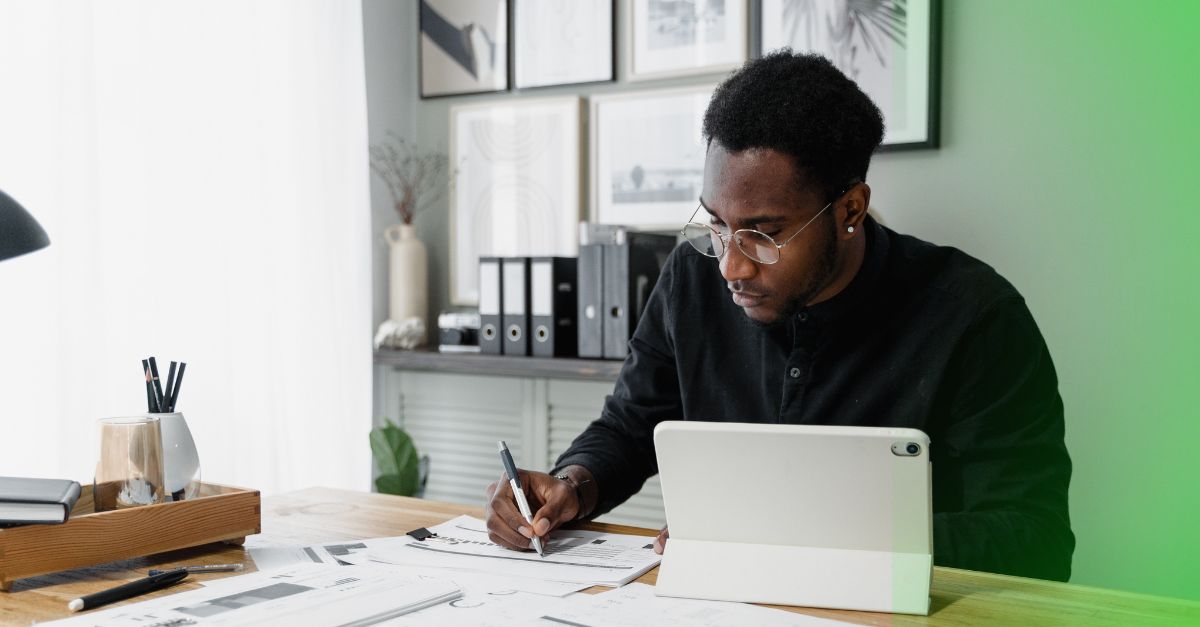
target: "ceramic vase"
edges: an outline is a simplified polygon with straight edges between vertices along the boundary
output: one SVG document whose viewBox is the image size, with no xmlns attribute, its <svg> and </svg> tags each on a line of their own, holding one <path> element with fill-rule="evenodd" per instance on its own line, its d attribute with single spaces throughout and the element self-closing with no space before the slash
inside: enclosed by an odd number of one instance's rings
<svg viewBox="0 0 1200 627">
<path fill-rule="evenodd" d="M 419 318 L 425 325 L 428 310 L 427 297 L 427 252 L 425 246 L 416 236 L 415 227 L 409 224 L 401 224 L 388 227 L 384 233 L 389 246 L 389 320 L 399 324 L 410 318 Z M 427 337 L 423 332 L 416 345 L 423 345 Z"/>
<path fill-rule="evenodd" d="M 199 495 L 201 477 L 198 451 L 187 423 L 182 413 L 170 413 L 156 414 L 160 420 L 164 469 L 164 482 L 167 500 L 171 501 L 195 498 Z"/>
</svg>

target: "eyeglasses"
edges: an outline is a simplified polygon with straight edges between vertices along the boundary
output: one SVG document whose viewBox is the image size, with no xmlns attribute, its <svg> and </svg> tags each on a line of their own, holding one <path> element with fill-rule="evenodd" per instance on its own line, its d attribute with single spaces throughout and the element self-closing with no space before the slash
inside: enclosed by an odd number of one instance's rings
<svg viewBox="0 0 1200 627">
<path fill-rule="evenodd" d="M 680 233 L 698 252 L 712 258 L 721 258 L 725 252 L 729 241 L 735 242 L 740 251 L 750 259 L 761 264 L 775 264 L 780 260 L 780 250 L 821 215 L 857 183 L 855 182 L 840 193 L 791 236 L 781 243 L 777 243 L 772 237 L 753 229 L 741 229 L 727 235 L 720 232 L 711 225 L 693 221 L 704 205 L 698 206 L 692 217 Z"/>
</svg>

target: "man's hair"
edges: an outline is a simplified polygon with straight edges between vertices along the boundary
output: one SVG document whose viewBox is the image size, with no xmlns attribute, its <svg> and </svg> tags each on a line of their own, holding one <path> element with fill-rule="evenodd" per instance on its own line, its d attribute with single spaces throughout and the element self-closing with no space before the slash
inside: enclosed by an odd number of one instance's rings
<svg viewBox="0 0 1200 627">
<path fill-rule="evenodd" d="M 710 143 L 715 140 L 731 153 L 757 148 L 771 149 L 794 157 L 803 184 L 815 185 L 830 200 L 853 180 L 865 180 L 872 153 L 882 140 L 884 128 L 880 110 L 861 89 L 823 56 L 812 54 L 797 54 L 786 48 L 748 62 L 717 88 L 708 106 L 703 123 L 704 138 Z"/>
</svg>

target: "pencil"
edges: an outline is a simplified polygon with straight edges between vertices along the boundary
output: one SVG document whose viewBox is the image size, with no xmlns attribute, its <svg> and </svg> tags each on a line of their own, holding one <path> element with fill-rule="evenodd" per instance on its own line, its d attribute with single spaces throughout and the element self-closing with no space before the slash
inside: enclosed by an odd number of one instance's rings
<svg viewBox="0 0 1200 627">
<path fill-rule="evenodd" d="M 159 408 L 159 413 L 162 413 L 166 408 L 164 401 L 162 387 L 159 378 L 159 374 L 155 357 L 151 356 L 149 360 L 156 401 Z"/>
<path fill-rule="evenodd" d="M 178 399 L 179 391 L 186 368 L 186 362 L 180 362 L 177 376 L 175 381 L 170 404 L 168 411 L 173 413 Z"/>
<path fill-rule="evenodd" d="M 148 360 L 144 359 L 142 361 L 146 388 L 148 409 L 148 413 L 157 413 L 155 410 L 155 400 Z"/>
<path fill-rule="evenodd" d="M 176 373 L 177 362 L 171 360 L 170 364 L 165 393 L 164 403 L 168 412 L 173 405 L 174 393 L 174 389 Z"/>
</svg>

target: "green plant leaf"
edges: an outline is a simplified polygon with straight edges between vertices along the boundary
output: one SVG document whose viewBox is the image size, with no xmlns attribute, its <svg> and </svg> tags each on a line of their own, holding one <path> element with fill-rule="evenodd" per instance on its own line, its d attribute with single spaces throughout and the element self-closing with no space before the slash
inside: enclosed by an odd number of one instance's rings
<svg viewBox="0 0 1200 627">
<path fill-rule="evenodd" d="M 385 424 L 373 430 L 370 434 L 370 446 L 381 476 L 376 481 L 377 490 L 384 493 L 410 496 L 416 492 L 419 484 L 419 456 L 410 436 L 401 428 L 390 421 L 385 419 Z"/>
</svg>

